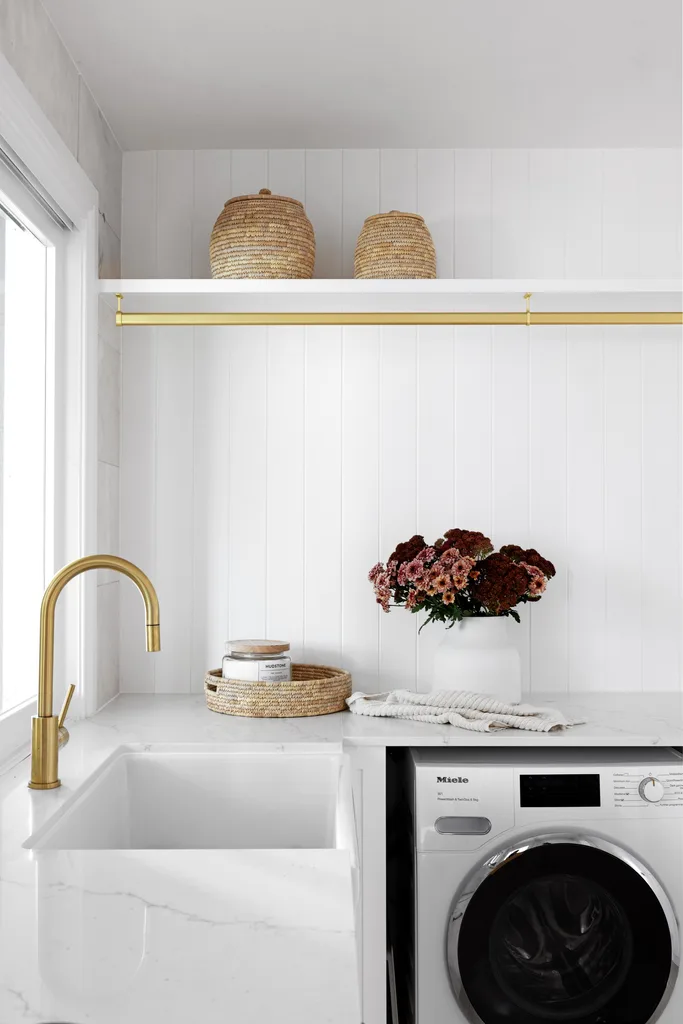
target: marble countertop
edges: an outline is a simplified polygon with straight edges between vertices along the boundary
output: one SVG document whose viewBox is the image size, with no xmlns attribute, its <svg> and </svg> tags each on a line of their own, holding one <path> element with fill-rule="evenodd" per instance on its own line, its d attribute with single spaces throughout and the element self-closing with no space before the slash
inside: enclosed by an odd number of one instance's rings
<svg viewBox="0 0 683 1024">
<path fill-rule="evenodd" d="M 472 732 L 446 725 L 436 725 L 392 719 L 372 718 L 349 714 L 343 716 L 342 734 L 346 744 L 384 744 L 388 746 L 430 746 L 434 745 L 527 747 L 660 746 L 683 746 L 683 691 L 679 693 L 589 693 L 577 695 L 538 693 L 523 695 L 523 701 L 535 706 L 559 709 L 570 719 L 584 722 L 562 731 L 545 733 L 508 729 L 488 733 Z"/>
<path fill-rule="evenodd" d="M 125 744 L 200 744 L 235 750 L 340 750 L 361 746 L 435 745 L 482 746 L 683 746 L 683 696 L 679 694 L 600 694 L 576 696 L 539 694 L 527 699 L 538 705 L 559 707 L 571 718 L 584 718 L 586 723 L 558 733 L 542 734 L 508 730 L 487 734 L 397 720 L 365 718 L 347 713 L 309 719 L 257 720 L 215 715 L 206 709 L 202 695 L 121 695 L 90 720 L 72 723 L 72 740 L 60 754 L 61 789 L 36 793 L 28 790 L 28 759 L 0 776 L 0 1024 L 67 1022 L 74 1024 L 183 1024 L 195 1018 L 205 1024 L 255 1024 L 276 1018 L 282 1024 L 358 1024 L 359 1014 L 351 867 L 346 851 L 172 851 L 27 851 L 22 842 L 59 808 L 112 751 Z"/>
<path fill-rule="evenodd" d="M 0 777 L 0 1024 L 63 1022 L 72 1024 L 222 1024 L 256 1024 L 276 1020 L 281 1024 L 356 1024 L 360 1021 L 352 863 L 346 850 L 202 850 L 28 851 L 21 844 L 53 815 L 102 761 L 121 745 L 143 743 L 153 749 L 180 742 L 233 750 L 342 749 L 338 723 L 321 719 L 308 725 L 232 719 L 228 730 L 225 718 L 210 713 L 193 698 L 120 698 L 91 720 L 72 723 L 72 739 L 60 755 L 61 788 L 44 793 L 28 790 L 29 763 L 26 759 Z M 168 813 L 173 814 L 173 793 L 169 793 Z"/>
<path fill-rule="evenodd" d="M 79 746 L 70 745 L 62 755 L 62 776 L 78 757 L 77 771 L 83 772 L 90 760 L 98 762 L 103 744 L 127 741 L 146 742 L 204 742 L 242 744 L 250 748 L 306 744 L 311 749 L 363 745 L 550 746 L 683 746 L 683 692 L 679 693 L 600 693 L 575 695 L 525 694 L 523 700 L 538 706 L 558 708 L 569 718 L 585 722 L 560 732 L 538 733 L 509 729 L 486 734 L 453 727 L 390 719 L 364 717 L 346 712 L 322 717 L 291 719 L 250 719 L 215 714 L 206 709 L 203 695 L 121 695 L 90 720 L 78 724 Z"/>
</svg>

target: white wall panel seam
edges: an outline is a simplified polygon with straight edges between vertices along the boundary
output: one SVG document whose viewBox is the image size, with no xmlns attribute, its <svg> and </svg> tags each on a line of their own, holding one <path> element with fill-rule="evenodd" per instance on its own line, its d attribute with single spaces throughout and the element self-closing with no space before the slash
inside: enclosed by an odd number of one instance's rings
<svg viewBox="0 0 683 1024">
<path fill-rule="evenodd" d="M 265 340 L 265 362 L 266 368 L 264 384 L 265 392 L 266 425 L 265 436 L 265 457 L 264 492 L 264 518 L 265 530 L 263 539 L 265 556 L 264 561 L 264 589 L 265 611 L 265 631 L 264 638 L 269 639 L 270 635 L 269 623 L 271 615 L 269 577 L 269 545 L 268 512 L 269 460 L 269 446 L 268 442 L 270 427 L 269 393 L 270 389 L 270 372 L 271 327 L 266 327 Z"/>
<path fill-rule="evenodd" d="M 384 466 L 382 457 L 384 429 L 382 410 L 384 363 L 383 355 L 384 347 L 384 328 L 380 326 L 379 331 L 378 356 L 378 391 L 377 395 L 378 421 L 377 443 L 378 447 L 377 502 L 377 540 L 378 562 L 387 563 L 391 552 L 382 550 L 382 502 Z M 384 690 L 384 682 L 382 678 L 382 660 L 381 656 L 382 646 L 382 618 L 378 615 L 377 666 L 377 678 L 379 687 Z M 380 209 L 381 207 L 381 151 L 380 153 Z M 385 614 L 382 610 L 381 615 Z"/>
<path fill-rule="evenodd" d="M 303 369 L 304 386 L 303 391 L 303 413 L 302 462 L 303 467 L 302 478 L 302 502 L 303 568 L 302 607 L 303 626 L 302 631 L 302 647 L 305 655 L 308 644 L 308 625 L 306 612 L 307 608 L 308 556 L 308 548 L 305 542 L 307 523 L 307 490 L 308 482 L 307 451 L 308 417 L 307 413 L 308 375 L 309 340 L 309 328 L 304 326 L 304 346 Z"/>
<path fill-rule="evenodd" d="M 153 344 L 154 392 L 153 442 L 152 447 L 154 462 L 152 497 L 152 553 L 153 571 L 156 576 L 157 568 L 158 544 L 157 540 L 158 494 L 158 432 L 159 410 L 159 333 L 157 328 L 153 328 Z M 153 692 L 157 691 L 156 666 L 156 661 L 152 662 L 152 672 Z"/>
<path fill-rule="evenodd" d="M 194 448 L 196 433 L 196 385 L 197 375 L 196 360 L 197 356 L 196 345 L 196 328 L 193 328 L 191 334 L 192 342 L 191 439 L 192 464 L 191 469 L 192 497 L 190 505 L 190 529 L 189 542 L 192 552 L 190 582 L 191 587 L 190 614 L 189 654 L 188 664 L 190 676 L 187 683 L 189 692 L 193 692 L 194 684 L 193 644 L 195 632 L 195 604 L 194 597 L 195 593 L 197 564 L 196 557 L 196 496 L 195 492 L 196 480 L 194 469 Z M 194 172 L 193 174 L 193 210 L 194 214 Z M 190 233 L 190 258 L 192 258 L 192 246 Z"/>
</svg>

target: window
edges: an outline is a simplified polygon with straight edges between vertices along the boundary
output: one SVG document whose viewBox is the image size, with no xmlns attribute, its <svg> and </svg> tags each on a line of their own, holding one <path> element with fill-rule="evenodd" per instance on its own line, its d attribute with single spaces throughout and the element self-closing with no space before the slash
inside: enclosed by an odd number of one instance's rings
<svg viewBox="0 0 683 1024">
<path fill-rule="evenodd" d="M 55 225 L 28 193 L 23 191 L 4 168 L 0 168 L 0 647 L 0 716 L 34 699 L 37 691 L 40 603 L 45 586 L 54 571 L 54 375 L 56 284 L 60 268 L 64 230 Z"/>
</svg>

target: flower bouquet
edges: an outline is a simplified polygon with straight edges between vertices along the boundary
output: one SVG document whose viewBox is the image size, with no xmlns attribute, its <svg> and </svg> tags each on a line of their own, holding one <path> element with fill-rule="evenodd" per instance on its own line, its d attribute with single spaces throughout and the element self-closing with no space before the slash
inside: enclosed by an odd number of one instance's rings
<svg viewBox="0 0 683 1024">
<path fill-rule="evenodd" d="M 451 528 L 431 546 L 419 534 L 398 545 L 386 564 L 379 563 L 372 568 L 369 575 L 377 601 L 387 613 L 391 607 L 404 607 L 414 613 L 424 611 L 427 616 L 424 624 L 435 621 L 447 623 L 447 629 L 464 619 L 472 617 L 509 616 L 520 622 L 516 606 L 524 603 L 538 601 L 545 591 L 548 580 L 555 575 L 555 566 L 534 549 L 524 549 L 516 545 L 505 545 L 495 552 L 491 540 L 479 532 Z"/>
</svg>

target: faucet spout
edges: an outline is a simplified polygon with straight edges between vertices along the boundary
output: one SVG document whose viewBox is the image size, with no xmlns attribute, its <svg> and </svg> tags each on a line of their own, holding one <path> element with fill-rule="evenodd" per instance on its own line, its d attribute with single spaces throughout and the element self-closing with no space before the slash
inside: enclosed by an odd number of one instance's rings
<svg viewBox="0 0 683 1024">
<path fill-rule="evenodd" d="M 160 651 L 159 604 L 155 589 L 146 574 L 131 562 L 114 555 L 92 555 L 75 560 L 61 569 L 48 585 L 42 600 L 40 620 L 40 645 L 38 699 L 38 714 L 32 720 L 32 760 L 30 789 L 49 789 L 58 787 L 61 783 L 58 777 L 58 750 L 69 735 L 62 726 L 66 711 L 58 717 L 53 714 L 54 626 L 56 604 L 61 591 L 72 578 L 91 569 L 107 569 L 120 572 L 135 583 L 142 596 L 145 606 L 147 651 L 154 652 Z"/>
</svg>

